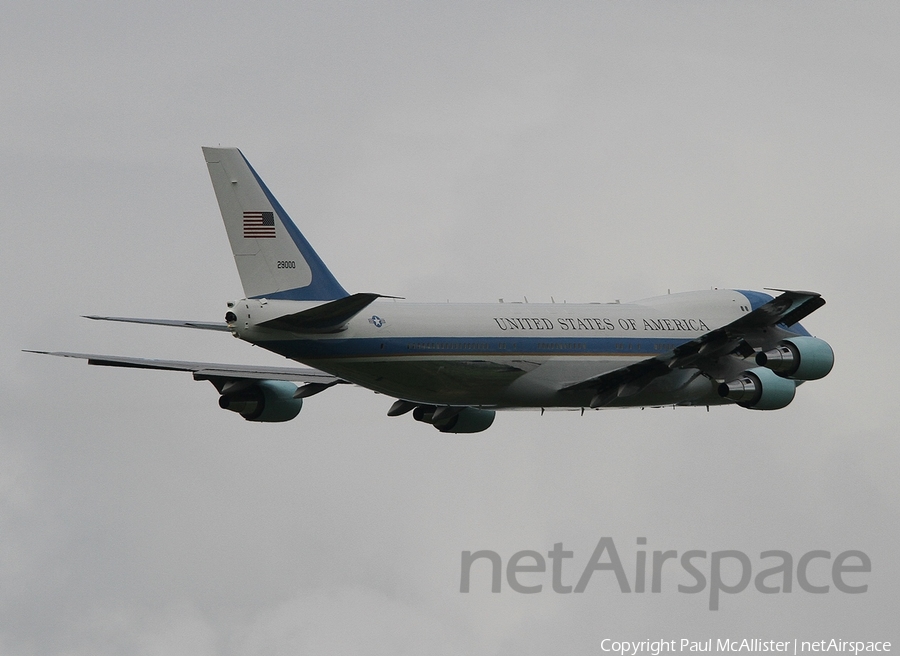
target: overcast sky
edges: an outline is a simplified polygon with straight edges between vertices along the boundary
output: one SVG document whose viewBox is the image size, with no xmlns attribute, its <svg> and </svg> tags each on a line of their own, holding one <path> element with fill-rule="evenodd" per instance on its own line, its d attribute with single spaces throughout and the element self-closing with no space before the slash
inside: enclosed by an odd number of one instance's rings
<svg viewBox="0 0 900 656">
<path fill-rule="evenodd" d="M 900 176 L 900 10 L 895 3 L 576 3 L 260 3 L 5 2 L 0 27 L 0 109 L 3 318 L 0 333 L 0 653 L 7 655 L 396 653 L 503 655 L 599 652 L 600 640 L 742 638 L 891 640 L 900 645 L 898 379 L 892 345 L 896 342 Z M 500 414 L 488 433 L 446 436 L 409 418 L 384 416 L 392 400 L 349 385 L 308 399 L 298 419 L 284 424 L 252 424 L 217 408 L 215 389 L 184 374 L 109 369 L 19 352 L 29 348 L 273 365 L 285 361 L 219 333 L 89 322 L 83 313 L 218 321 L 241 289 L 199 146 L 239 146 L 346 289 L 432 301 L 621 301 L 708 287 L 813 289 L 828 302 L 803 324 L 833 345 L 838 362 L 829 378 L 802 386 L 792 406 L 770 414 L 733 408 Z M 620 593 L 610 572 L 598 572 L 583 595 L 553 593 L 549 573 L 521 575 L 526 584 L 544 583 L 540 594 L 491 593 L 486 565 L 474 568 L 471 593 L 459 593 L 461 552 L 490 549 L 506 560 L 519 550 L 571 549 L 562 583 L 574 584 L 601 537 L 612 537 L 632 582 L 639 536 L 651 550 L 743 550 L 759 572 L 761 551 L 862 550 L 872 561 L 865 594 L 791 592 L 764 596 L 751 587 L 708 610 L 708 595 L 677 592 L 693 580 L 679 567 L 667 571 L 660 594 Z M 830 582 L 829 564 L 810 566 L 815 583 Z"/>
</svg>

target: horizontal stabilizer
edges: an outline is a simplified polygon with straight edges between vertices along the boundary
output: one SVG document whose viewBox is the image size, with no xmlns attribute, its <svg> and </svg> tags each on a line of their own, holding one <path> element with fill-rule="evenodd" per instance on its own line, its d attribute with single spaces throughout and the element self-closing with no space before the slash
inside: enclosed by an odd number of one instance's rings
<svg viewBox="0 0 900 656">
<path fill-rule="evenodd" d="M 192 321 L 138 318 L 118 317 L 110 317 L 91 315 L 85 315 L 84 318 L 95 320 L 134 323 L 140 324 L 159 325 L 191 328 L 217 331 L 230 332 L 230 329 L 226 323 L 222 322 L 212 322 Z"/>
<path fill-rule="evenodd" d="M 312 308 L 263 322 L 259 325 L 264 327 L 301 333 L 328 333 L 341 331 L 352 318 L 378 298 L 395 298 L 372 293 L 359 293 L 322 304 Z"/>
</svg>

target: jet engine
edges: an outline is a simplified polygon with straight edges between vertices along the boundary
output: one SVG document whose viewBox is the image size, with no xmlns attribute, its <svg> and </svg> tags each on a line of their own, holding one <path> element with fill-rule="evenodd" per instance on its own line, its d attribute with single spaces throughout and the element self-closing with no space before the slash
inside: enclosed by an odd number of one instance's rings
<svg viewBox="0 0 900 656">
<path fill-rule="evenodd" d="M 815 380 L 825 377 L 831 370 L 834 363 L 834 354 L 829 344 L 820 339 L 809 336 L 798 336 L 781 341 L 775 348 L 756 354 L 756 363 L 773 371 L 782 377 L 800 380 Z"/>
<path fill-rule="evenodd" d="M 778 375 L 771 370 L 763 367 L 757 367 L 743 372 L 739 377 L 731 381 L 722 383 L 718 387 L 718 392 L 721 397 L 729 399 L 746 408 L 762 410 L 773 410 L 782 408 L 790 404 L 794 397 L 797 383 Z"/>
<path fill-rule="evenodd" d="M 413 412 L 413 418 L 418 421 L 431 424 L 442 433 L 474 433 L 483 431 L 490 427 L 495 417 L 495 411 L 469 407 L 459 408 L 427 406 L 417 406 Z"/>
<path fill-rule="evenodd" d="M 246 420 L 260 422 L 278 422 L 289 421 L 298 415 L 302 407 L 303 398 L 293 398 L 294 393 L 298 390 L 297 386 L 287 381 L 263 380 L 232 392 L 225 390 L 219 399 L 219 407 L 238 413 Z"/>
</svg>

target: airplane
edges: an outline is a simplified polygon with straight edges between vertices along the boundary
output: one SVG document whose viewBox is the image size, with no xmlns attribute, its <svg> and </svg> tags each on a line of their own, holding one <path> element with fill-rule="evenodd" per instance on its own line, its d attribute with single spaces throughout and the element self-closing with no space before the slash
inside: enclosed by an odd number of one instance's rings
<svg viewBox="0 0 900 656">
<path fill-rule="evenodd" d="M 254 422 L 285 422 L 298 416 L 305 399 L 339 384 L 353 384 L 395 399 L 386 413 L 392 417 L 406 414 L 445 433 L 476 433 L 491 427 L 497 411 L 513 409 L 577 410 L 609 408 L 736 405 L 755 410 L 777 410 L 790 404 L 800 383 L 826 377 L 835 362 L 832 348 L 798 323 L 826 303 L 819 293 L 777 289 L 777 296 L 755 291 L 716 289 L 671 294 L 627 303 L 482 303 L 478 304 L 414 303 L 376 293 L 348 293 L 332 274 L 238 148 L 203 147 L 204 155 L 243 287 L 244 299 L 228 302 L 224 322 L 190 321 L 103 316 L 86 318 L 224 332 L 302 364 L 305 368 L 256 367 L 66 352 L 30 351 L 85 360 L 94 365 L 191 372 L 196 380 L 210 381 L 219 394 L 219 406 Z"/>
</svg>

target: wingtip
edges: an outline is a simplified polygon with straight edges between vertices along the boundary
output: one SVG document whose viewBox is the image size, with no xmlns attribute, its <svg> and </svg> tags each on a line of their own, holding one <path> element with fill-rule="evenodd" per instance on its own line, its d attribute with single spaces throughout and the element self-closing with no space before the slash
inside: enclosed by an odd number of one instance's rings
<svg viewBox="0 0 900 656">
<path fill-rule="evenodd" d="M 765 290 L 770 291 L 774 291 L 784 293 L 788 293 L 792 294 L 809 296 L 814 297 L 820 297 L 822 294 L 815 292 L 811 291 L 797 290 L 792 290 L 776 288 L 772 288 L 764 287 Z"/>
</svg>

